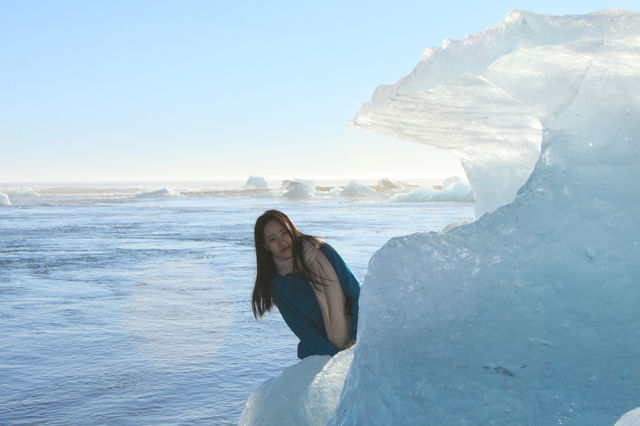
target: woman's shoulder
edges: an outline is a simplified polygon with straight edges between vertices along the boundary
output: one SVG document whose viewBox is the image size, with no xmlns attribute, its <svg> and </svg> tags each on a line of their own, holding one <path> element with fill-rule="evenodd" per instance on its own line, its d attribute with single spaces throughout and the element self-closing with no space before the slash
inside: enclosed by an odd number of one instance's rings
<svg viewBox="0 0 640 426">
<path fill-rule="evenodd" d="M 320 242 L 320 250 L 331 260 L 335 258 L 335 257 L 339 257 L 339 255 L 335 248 L 325 241 Z"/>
<path fill-rule="evenodd" d="M 314 236 L 306 236 L 306 240 L 322 251 L 326 255 L 332 255 L 337 254 L 336 250 L 323 238 Z"/>
<path fill-rule="evenodd" d="M 319 246 L 320 250 L 327 251 L 335 251 L 335 250 L 326 240 L 320 239 L 318 239 L 316 240 Z"/>
</svg>

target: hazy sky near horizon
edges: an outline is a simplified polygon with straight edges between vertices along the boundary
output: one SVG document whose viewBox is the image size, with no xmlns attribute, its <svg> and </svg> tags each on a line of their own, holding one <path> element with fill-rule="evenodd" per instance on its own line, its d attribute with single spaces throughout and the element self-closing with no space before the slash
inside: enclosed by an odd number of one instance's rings
<svg viewBox="0 0 640 426">
<path fill-rule="evenodd" d="M 0 1 L 0 147 L 1 151 L 0 182 L 37 181 L 191 180 L 242 179 L 252 174 L 272 179 L 299 178 L 378 178 L 437 177 L 463 173 L 456 158 L 426 147 L 348 128 L 347 123 L 370 98 L 377 85 L 394 83 L 412 71 L 427 47 L 440 45 L 445 38 L 459 39 L 498 23 L 510 10 L 517 9 L 555 15 L 589 13 L 608 8 L 638 9 L 635 1 L 495 1 L 488 5 L 476 2 L 374 1 L 337 2 L 271 1 Z"/>
</svg>

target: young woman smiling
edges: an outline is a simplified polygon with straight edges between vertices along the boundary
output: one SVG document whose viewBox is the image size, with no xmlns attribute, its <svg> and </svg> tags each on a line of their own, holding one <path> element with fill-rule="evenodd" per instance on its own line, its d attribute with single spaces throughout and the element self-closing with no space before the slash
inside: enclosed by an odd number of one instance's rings
<svg viewBox="0 0 640 426">
<path fill-rule="evenodd" d="M 322 240 L 299 231 L 288 216 L 277 210 L 268 210 L 256 220 L 254 236 L 257 264 L 257 273 L 252 300 L 252 308 L 255 318 L 261 317 L 275 304 L 289 327 L 299 339 L 297 354 L 301 359 L 311 355 L 333 355 L 354 345 L 356 341 L 358 308 L 358 301 L 361 285 L 353 273 L 340 256 L 332 247 Z"/>
</svg>

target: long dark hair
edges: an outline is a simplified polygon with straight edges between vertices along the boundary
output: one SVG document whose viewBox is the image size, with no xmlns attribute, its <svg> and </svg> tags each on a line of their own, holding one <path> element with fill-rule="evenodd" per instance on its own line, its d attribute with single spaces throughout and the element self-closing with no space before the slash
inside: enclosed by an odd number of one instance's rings
<svg viewBox="0 0 640 426">
<path fill-rule="evenodd" d="M 292 240 L 292 253 L 294 264 L 294 269 L 303 272 L 305 276 L 311 282 L 312 273 L 304 262 L 302 240 L 308 240 L 318 243 L 318 239 L 310 235 L 304 234 L 298 229 L 287 215 L 280 211 L 276 210 L 268 210 L 257 219 L 254 230 L 254 238 L 256 254 L 257 270 L 252 299 L 252 310 L 255 318 L 261 317 L 267 312 L 271 310 L 273 303 L 271 295 L 271 280 L 276 271 L 272 253 L 265 247 L 264 232 L 264 228 L 270 221 L 275 220 L 280 223 L 289 234 Z"/>
</svg>

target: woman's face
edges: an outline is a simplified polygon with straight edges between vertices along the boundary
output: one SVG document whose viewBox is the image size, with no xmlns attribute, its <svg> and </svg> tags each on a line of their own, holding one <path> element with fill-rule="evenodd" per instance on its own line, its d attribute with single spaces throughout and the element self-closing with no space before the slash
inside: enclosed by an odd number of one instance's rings
<svg viewBox="0 0 640 426">
<path fill-rule="evenodd" d="M 264 235 L 265 247 L 275 256 L 281 259 L 289 259 L 292 255 L 292 238 L 288 232 L 281 223 L 276 220 L 271 220 L 264 226 Z"/>
</svg>

